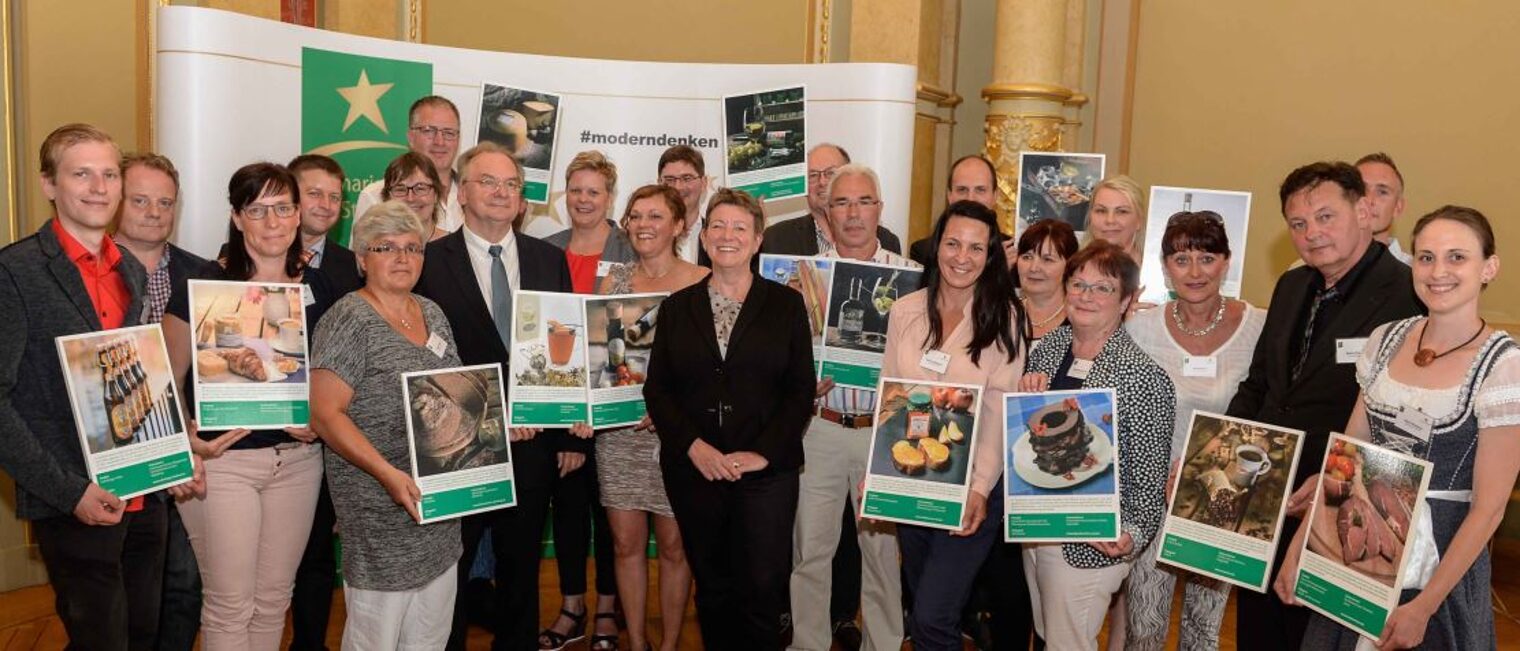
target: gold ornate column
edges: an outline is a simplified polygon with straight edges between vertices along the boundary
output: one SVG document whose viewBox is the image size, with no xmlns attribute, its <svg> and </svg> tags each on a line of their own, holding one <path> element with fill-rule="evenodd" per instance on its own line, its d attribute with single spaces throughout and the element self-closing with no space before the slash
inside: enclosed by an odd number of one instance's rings
<svg viewBox="0 0 1520 651">
<path fill-rule="evenodd" d="M 1062 138 L 1062 149 L 1079 149 L 1079 130 L 1082 125 L 1080 113 L 1083 107 L 1090 99 L 1080 90 L 1083 84 L 1087 8 L 1088 3 L 1084 0 L 1068 0 L 1066 21 L 1062 79 L 1065 87 L 1073 91 L 1073 95 L 1063 103 L 1064 115 Z"/>
<path fill-rule="evenodd" d="M 1076 94 L 1069 86 L 1066 66 L 1069 14 L 1068 0 L 998 0 L 996 19 L 996 37 L 992 83 L 983 89 L 982 94 L 987 103 L 985 154 L 993 161 L 998 172 L 998 208 L 1000 225 L 1006 234 L 1013 234 L 1015 202 L 1019 176 L 1018 155 L 1022 150 L 1059 151 L 1066 147 L 1067 104 Z M 1074 5 L 1084 0 L 1069 0 Z M 1079 60 L 1081 51 L 1079 46 L 1076 51 Z"/>
</svg>

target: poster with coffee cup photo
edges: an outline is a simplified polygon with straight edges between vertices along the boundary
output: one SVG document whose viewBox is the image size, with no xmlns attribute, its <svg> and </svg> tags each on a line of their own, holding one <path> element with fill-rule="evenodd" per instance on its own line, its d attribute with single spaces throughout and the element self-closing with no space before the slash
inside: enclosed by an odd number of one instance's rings
<svg viewBox="0 0 1520 651">
<path fill-rule="evenodd" d="M 303 285 L 202 280 L 191 280 L 187 283 L 192 333 L 195 349 L 191 367 L 195 414 L 200 430 L 301 427 L 309 423 L 309 376 L 305 310 L 308 290 Z"/>
<path fill-rule="evenodd" d="M 1291 493 L 1304 432 L 1202 411 L 1193 412 L 1171 489 L 1171 499 L 1159 538 L 1158 561 L 1264 593 L 1268 589 L 1273 561 L 1284 518 L 1287 496 Z"/>
<path fill-rule="evenodd" d="M 584 298 L 571 294 L 523 290 L 513 293 L 508 402 L 508 423 L 515 427 L 563 427 L 588 421 L 587 392 L 587 353 Z"/>
</svg>

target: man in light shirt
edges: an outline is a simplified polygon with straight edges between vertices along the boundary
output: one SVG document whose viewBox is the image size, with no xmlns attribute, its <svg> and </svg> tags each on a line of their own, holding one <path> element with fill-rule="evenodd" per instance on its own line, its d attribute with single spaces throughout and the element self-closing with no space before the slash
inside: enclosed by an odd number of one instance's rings
<svg viewBox="0 0 1520 651">
<path fill-rule="evenodd" d="M 460 119 L 457 107 L 449 100 L 436 94 L 417 99 L 410 108 L 407 140 L 410 149 L 429 158 L 438 173 L 443 185 L 438 192 L 445 211 L 436 227 L 453 233 L 464 221 L 453 165 L 458 151 L 460 135 Z M 364 188 L 356 201 L 354 216 L 360 216 L 370 207 L 382 201 L 383 181 L 375 181 Z"/>
</svg>

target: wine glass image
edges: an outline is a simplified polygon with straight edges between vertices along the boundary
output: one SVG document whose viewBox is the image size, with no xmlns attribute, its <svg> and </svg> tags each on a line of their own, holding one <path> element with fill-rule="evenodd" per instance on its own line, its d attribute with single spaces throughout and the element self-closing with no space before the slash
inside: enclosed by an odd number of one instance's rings
<svg viewBox="0 0 1520 651">
<path fill-rule="evenodd" d="M 887 283 L 879 286 L 874 290 L 872 298 L 872 304 L 875 310 L 880 316 L 885 317 L 895 303 L 898 297 L 898 292 L 895 284 Z"/>
</svg>

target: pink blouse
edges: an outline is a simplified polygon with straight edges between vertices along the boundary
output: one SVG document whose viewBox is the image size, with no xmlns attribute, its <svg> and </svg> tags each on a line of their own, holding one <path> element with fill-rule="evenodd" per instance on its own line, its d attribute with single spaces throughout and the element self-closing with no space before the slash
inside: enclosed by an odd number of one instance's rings
<svg viewBox="0 0 1520 651">
<path fill-rule="evenodd" d="M 1001 351 L 995 343 L 982 351 L 979 365 L 973 364 L 967 349 L 973 335 L 972 302 L 967 303 L 960 324 L 943 339 L 939 349 L 950 356 L 947 372 L 940 374 L 923 367 L 920 362 L 926 350 L 924 344 L 930 329 L 927 290 L 919 290 L 898 300 L 891 309 L 886 346 L 881 374 L 888 377 L 979 385 L 983 387 L 982 400 L 976 424 L 976 447 L 971 463 L 971 489 L 991 498 L 990 492 L 1002 473 L 1001 443 L 1004 417 L 1004 393 L 1017 391 L 1017 383 L 1024 369 L 1023 352 Z"/>
</svg>

